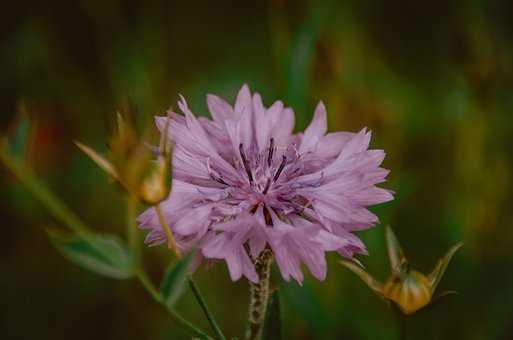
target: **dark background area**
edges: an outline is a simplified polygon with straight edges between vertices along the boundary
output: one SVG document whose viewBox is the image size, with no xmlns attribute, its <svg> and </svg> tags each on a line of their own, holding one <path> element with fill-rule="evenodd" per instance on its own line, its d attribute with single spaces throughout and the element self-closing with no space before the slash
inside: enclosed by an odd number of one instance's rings
<svg viewBox="0 0 513 340">
<path fill-rule="evenodd" d="M 409 318 L 407 326 L 410 339 L 513 339 L 513 114 L 513 1 L 284 1 L 245 2 L 151 1 L 18 1 L 3 4 L 0 13 L 0 127 L 5 135 L 22 103 L 37 128 L 30 162 L 46 183 L 95 230 L 124 234 L 124 197 L 115 185 L 73 145 L 73 140 L 84 141 L 102 151 L 108 150 L 106 144 L 116 110 L 129 102 L 136 108 L 139 125 L 143 126 L 174 104 L 181 92 L 197 114 L 206 114 L 205 94 L 218 93 L 232 101 L 243 82 L 262 94 L 267 105 L 280 97 L 297 112 L 298 131 L 308 124 L 317 101 L 322 99 L 328 107 L 330 130 L 356 131 L 366 126 L 374 132 L 372 146 L 386 150 L 385 167 L 392 170 L 387 187 L 397 192 L 395 201 L 373 208 L 383 222 L 379 227 L 359 233 L 369 247 L 370 257 L 361 259 L 369 271 L 384 280 L 388 272 L 383 225 L 392 224 L 414 266 L 428 272 L 451 245 L 460 240 L 466 245 L 455 257 L 439 287 L 460 292 Z M 4 168 L 0 168 L 0 293 L 0 339 L 187 339 L 135 281 L 114 281 L 91 274 L 66 261 L 49 244 L 44 229 L 61 227 L 18 183 Z M 393 313 L 354 275 L 336 263 L 338 256 L 331 254 L 327 280 L 320 283 L 308 275 L 304 286 L 283 285 L 285 339 L 397 339 L 398 327 Z M 230 282 L 224 263 L 207 270 L 201 269 L 194 276 L 228 336 L 242 336 L 247 308 L 247 282 Z M 145 250 L 145 264 L 156 282 L 171 257 L 162 246 Z M 177 307 L 190 319 L 209 329 L 191 294 L 187 293 Z"/>
</svg>

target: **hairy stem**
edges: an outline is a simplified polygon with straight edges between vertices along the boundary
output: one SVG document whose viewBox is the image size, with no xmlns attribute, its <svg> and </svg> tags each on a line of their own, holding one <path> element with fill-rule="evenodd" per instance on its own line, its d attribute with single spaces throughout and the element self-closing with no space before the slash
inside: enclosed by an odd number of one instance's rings
<svg viewBox="0 0 513 340">
<path fill-rule="evenodd" d="M 250 283 L 250 298 L 248 320 L 248 328 L 246 334 L 246 340 L 257 340 L 261 339 L 269 296 L 270 274 L 270 270 L 273 258 L 272 253 L 270 249 L 265 249 L 254 261 L 256 270 L 259 277 L 259 283 Z"/>
</svg>

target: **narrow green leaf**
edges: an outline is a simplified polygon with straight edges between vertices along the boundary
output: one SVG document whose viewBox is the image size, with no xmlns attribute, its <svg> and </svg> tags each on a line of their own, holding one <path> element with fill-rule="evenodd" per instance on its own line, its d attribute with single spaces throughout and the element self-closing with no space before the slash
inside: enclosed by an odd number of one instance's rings
<svg viewBox="0 0 513 340">
<path fill-rule="evenodd" d="M 364 281 L 373 292 L 382 297 L 383 284 L 376 280 L 361 267 L 351 261 L 345 260 L 341 260 L 340 263 L 341 264 L 350 270 L 358 276 L 359 276 L 362 281 Z"/>
<path fill-rule="evenodd" d="M 402 265 L 406 260 L 404 255 L 400 244 L 395 234 L 390 226 L 386 226 L 386 235 L 387 249 L 389 258 L 390 266 L 392 273 L 396 274 L 396 275 L 400 274 Z"/>
<path fill-rule="evenodd" d="M 431 287 L 432 292 L 434 292 L 436 288 L 444 274 L 454 254 L 464 245 L 461 241 L 452 247 L 451 247 L 444 257 L 440 259 L 434 269 L 429 275 L 429 280 Z"/>
<path fill-rule="evenodd" d="M 104 157 L 95 151 L 95 150 L 88 146 L 77 141 L 75 143 L 80 150 L 81 150 L 89 157 L 103 170 L 113 178 L 118 180 L 118 175 L 112 164 Z"/>
<path fill-rule="evenodd" d="M 186 279 L 188 274 L 189 267 L 192 260 L 194 258 L 195 252 L 191 252 L 186 255 L 177 261 L 170 264 L 165 273 L 162 281 L 160 290 L 164 298 L 165 303 L 169 306 L 173 306 L 176 302 L 183 294 L 186 283 Z"/>
<path fill-rule="evenodd" d="M 52 243 L 67 259 L 76 264 L 95 273 L 115 279 L 126 279 L 131 277 L 134 273 L 130 254 L 120 239 L 113 235 L 106 235 L 94 234 L 80 235 L 78 234 L 70 235 L 49 231 L 48 235 Z"/>
<path fill-rule="evenodd" d="M 23 159 L 26 152 L 29 137 L 30 129 L 30 122 L 27 116 L 22 116 L 19 120 L 14 133 L 13 137 L 10 141 L 10 153 L 20 159 Z"/>
<path fill-rule="evenodd" d="M 281 315 L 279 295 L 278 290 L 275 290 L 271 295 L 269 299 L 264 325 L 263 334 L 262 339 L 269 340 L 281 340 L 282 338 Z"/>
</svg>

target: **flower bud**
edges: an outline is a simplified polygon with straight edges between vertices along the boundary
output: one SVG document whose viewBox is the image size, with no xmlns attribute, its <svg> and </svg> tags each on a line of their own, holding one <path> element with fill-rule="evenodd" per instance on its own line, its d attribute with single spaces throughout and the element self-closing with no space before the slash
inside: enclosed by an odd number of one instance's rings
<svg viewBox="0 0 513 340">
<path fill-rule="evenodd" d="M 352 261 L 344 260 L 339 262 L 360 277 L 375 294 L 389 302 L 393 302 L 399 309 L 403 313 L 407 315 L 414 313 L 431 303 L 437 286 L 444 274 L 447 267 L 453 256 L 464 244 L 460 242 L 449 249 L 445 256 L 440 259 L 431 273 L 427 275 L 414 270 L 411 270 L 400 244 L 391 228 L 387 226 L 386 231 L 387 250 L 389 258 L 391 273 L 390 278 L 383 284 L 368 274 L 360 263 L 352 258 Z M 454 292 L 448 291 L 439 295 L 436 299 Z"/>
<path fill-rule="evenodd" d="M 157 160 L 149 163 L 147 171 L 141 182 L 139 195 L 144 202 L 151 205 L 155 205 L 161 202 L 167 198 L 169 194 L 171 186 L 170 179 L 171 179 L 170 166 L 170 161 L 168 157 L 159 156 Z"/>
<path fill-rule="evenodd" d="M 157 148 L 153 148 L 140 140 L 129 113 L 117 113 L 117 130 L 112 135 L 109 143 L 110 149 L 107 157 L 98 153 L 88 146 L 77 142 L 77 146 L 115 180 L 130 195 L 151 205 L 156 205 L 168 197 L 171 187 L 171 147 L 167 132 L 168 128 L 167 122 L 163 135 Z M 157 160 L 154 160 L 155 154 L 154 149 L 158 150 Z"/>
<path fill-rule="evenodd" d="M 427 277 L 423 274 L 417 271 L 412 270 L 401 274 L 402 275 L 392 275 L 383 288 L 383 296 L 387 299 L 393 301 L 400 309 L 405 314 L 411 314 L 424 307 L 430 303 L 432 296 L 431 288 Z"/>
</svg>

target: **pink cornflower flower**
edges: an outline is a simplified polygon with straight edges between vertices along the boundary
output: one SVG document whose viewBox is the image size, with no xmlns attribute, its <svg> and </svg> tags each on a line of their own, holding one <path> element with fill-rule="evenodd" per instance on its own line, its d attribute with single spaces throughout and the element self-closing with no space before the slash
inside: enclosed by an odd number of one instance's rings
<svg viewBox="0 0 513 340">
<path fill-rule="evenodd" d="M 379 167 L 385 156 L 383 150 L 368 150 L 371 134 L 364 129 L 357 133 L 343 132 L 327 133 L 327 114 L 323 102 L 317 105 L 312 121 L 304 133 L 293 134 L 295 114 L 279 100 L 266 109 L 258 92 L 253 94 L 245 84 L 239 92 L 234 107 L 215 95 L 207 95 L 208 107 L 213 119 L 194 116 L 183 97 L 177 104 L 184 115 L 170 112 L 169 117 L 156 117 L 156 125 L 162 133 L 169 118 L 169 135 L 173 143 L 173 182 L 170 196 L 161 205 L 180 251 L 185 252 L 198 247 L 200 256 L 207 260 L 225 259 L 232 280 L 238 280 L 242 275 L 254 283 L 259 280 L 253 261 L 266 247 L 271 250 L 284 279 L 288 281 L 291 277 L 301 283 L 304 277 L 300 267 L 303 262 L 318 280 L 325 279 L 327 271 L 325 252 L 336 251 L 344 257 L 352 258 L 354 254 L 367 254 L 365 246 L 352 232 L 368 228 L 378 223 L 378 218 L 365 207 L 394 199 L 392 193 L 375 185 L 384 181 L 389 171 Z M 140 228 L 150 230 L 145 241 L 148 245 L 157 245 L 166 242 L 166 235 L 162 229 L 154 208 L 150 208 L 139 217 Z"/>
</svg>

